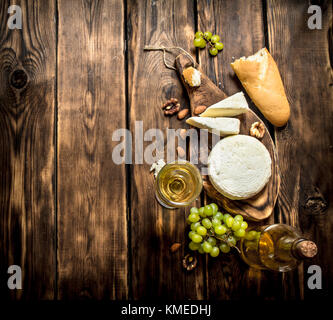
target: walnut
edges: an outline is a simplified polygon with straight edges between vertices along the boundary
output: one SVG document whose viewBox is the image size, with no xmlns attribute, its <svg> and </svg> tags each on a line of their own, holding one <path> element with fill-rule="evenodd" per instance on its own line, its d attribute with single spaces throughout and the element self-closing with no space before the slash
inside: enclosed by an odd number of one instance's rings
<svg viewBox="0 0 333 320">
<path fill-rule="evenodd" d="M 259 139 L 260 139 L 264 136 L 265 132 L 265 127 L 263 123 L 259 122 L 256 122 L 252 124 L 250 130 L 250 135 Z"/>
<path fill-rule="evenodd" d="M 183 267 L 188 271 L 190 271 L 194 269 L 197 265 L 197 261 L 196 257 L 192 256 L 189 254 L 187 254 L 183 259 Z"/>
<path fill-rule="evenodd" d="M 168 100 L 163 104 L 162 109 L 164 110 L 164 114 L 167 115 L 172 115 L 179 112 L 180 110 L 180 104 L 178 103 L 178 99 L 174 98 L 170 98 L 172 99 Z"/>
</svg>

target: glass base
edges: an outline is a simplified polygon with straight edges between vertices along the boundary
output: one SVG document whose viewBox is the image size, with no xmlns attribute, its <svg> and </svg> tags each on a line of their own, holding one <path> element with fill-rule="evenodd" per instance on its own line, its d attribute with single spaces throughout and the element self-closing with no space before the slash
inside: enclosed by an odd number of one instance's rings
<svg viewBox="0 0 333 320">
<path fill-rule="evenodd" d="M 168 209 L 178 209 L 176 207 L 172 207 L 167 205 L 161 201 L 158 197 L 156 193 L 155 192 L 155 197 L 159 204 L 164 207 Z"/>
</svg>

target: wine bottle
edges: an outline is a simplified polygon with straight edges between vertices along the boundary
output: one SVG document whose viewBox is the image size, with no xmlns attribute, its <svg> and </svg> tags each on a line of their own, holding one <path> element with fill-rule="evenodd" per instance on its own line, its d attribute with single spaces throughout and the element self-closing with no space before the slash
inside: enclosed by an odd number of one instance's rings
<svg viewBox="0 0 333 320">
<path fill-rule="evenodd" d="M 241 241 L 240 244 L 241 257 L 246 263 L 255 268 L 283 272 L 289 271 L 297 267 L 297 266 L 302 260 L 312 258 L 317 254 L 317 247 L 315 243 L 304 238 L 296 229 L 284 224 L 274 224 L 254 228 L 249 230 Z"/>
</svg>

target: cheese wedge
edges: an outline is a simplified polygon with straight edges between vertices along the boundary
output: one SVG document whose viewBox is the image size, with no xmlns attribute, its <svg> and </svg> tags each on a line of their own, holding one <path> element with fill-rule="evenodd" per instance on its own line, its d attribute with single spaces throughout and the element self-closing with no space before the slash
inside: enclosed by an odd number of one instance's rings
<svg viewBox="0 0 333 320">
<path fill-rule="evenodd" d="M 240 120 L 236 118 L 208 118 L 196 117 L 192 117 L 188 119 L 185 122 L 195 127 L 202 129 L 208 129 L 209 132 L 219 134 L 222 136 L 233 135 L 238 134 L 240 129 Z"/>
<path fill-rule="evenodd" d="M 209 107 L 199 116 L 203 117 L 222 117 L 235 116 L 247 112 L 249 108 L 248 104 L 246 100 L 243 92 L 239 92 L 235 94 L 225 99 L 224 99 Z"/>
<path fill-rule="evenodd" d="M 245 135 L 237 135 L 224 138 L 215 145 L 210 154 L 208 160 L 208 171 L 210 180 L 215 189 L 228 198 L 235 200 L 251 198 L 260 192 L 268 182 L 271 176 L 271 158 L 269 153 L 265 146 L 257 139 L 253 137 Z"/>
</svg>

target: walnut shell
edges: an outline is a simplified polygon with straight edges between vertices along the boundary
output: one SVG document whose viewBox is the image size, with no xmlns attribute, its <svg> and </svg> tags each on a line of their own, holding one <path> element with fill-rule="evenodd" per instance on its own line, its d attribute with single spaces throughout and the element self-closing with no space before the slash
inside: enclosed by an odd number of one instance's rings
<svg viewBox="0 0 333 320">
<path fill-rule="evenodd" d="M 190 256 L 192 255 L 188 254 L 183 258 L 182 264 L 183 262 L 183 267 L 188 271 L 190 271 L 194 269 L 197 265 L 197 260 L 195 256 Z"/>
<path fill-rule="evenodd" d="M 265 128 L 264 124 L 258 121 L 259 122 L 254 122 L 251 126 L 250 131 L 250 135 L 259 139 L 260 139 L 264 136 L 265 132 Z"/>
</svg>

